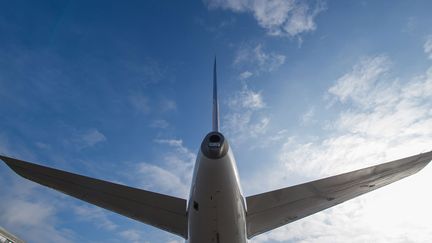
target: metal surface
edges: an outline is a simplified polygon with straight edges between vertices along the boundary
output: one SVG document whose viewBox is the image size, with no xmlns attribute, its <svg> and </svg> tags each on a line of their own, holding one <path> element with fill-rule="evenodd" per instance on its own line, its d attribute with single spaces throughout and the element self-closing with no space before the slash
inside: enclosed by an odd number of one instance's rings
<svg viewBox="0 0 432 243">
<path fill-rule="evenodd" d="M 197 157 L 192 188 L 189 201 L 188 214 L 188 221 L 189 243 L 230 242 L 235 243 L 243 243 L 247 242 L 244 198 L 241 192 L 235 161 L 232 153 L 228 148 L 228 151 L 223 157 L 215 159 L 208 158 L 200 152 Z M 198 207 L 193 206 L 198 205 Z"/>
<path fill-rule="evenodd" d="M 216 159 L 224 157 L 227 153 L 229 149 L 229 145 L 225 138 L 221 133 L 217 132 L 211 132 L 206 136 L 201 144 L 201 151 L 207 158 Z"/>
</svg>

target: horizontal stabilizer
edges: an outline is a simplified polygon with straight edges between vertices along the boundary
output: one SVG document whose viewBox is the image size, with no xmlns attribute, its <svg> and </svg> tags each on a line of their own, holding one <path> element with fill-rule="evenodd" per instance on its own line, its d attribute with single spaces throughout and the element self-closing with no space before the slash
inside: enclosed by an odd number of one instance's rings
<svg viewBox="0 0 432 243">
<path fill-rule="evenodd" d="M 87 202 L 104 208 L 128 217 L 178 235 L 187 239 L 187 227 L 186 200 L 156 193 L 138 189 L 105 181 L 71 173 L 39 165 L 4 156 L 0 156 L 3 161 L 18 174 L 25 178 L 54 189 Z"/>
<path fill-rule="evenodd" d="M 248 238 L 258 235 L 331 207 L 404 178 L 416 173 L 426 166 L 432 160 L 432 151 L 429 152 L 374 166 L 298 185 L 252 196 L 246 198 L 247 208 L 247 232 Z"/>
</svg>

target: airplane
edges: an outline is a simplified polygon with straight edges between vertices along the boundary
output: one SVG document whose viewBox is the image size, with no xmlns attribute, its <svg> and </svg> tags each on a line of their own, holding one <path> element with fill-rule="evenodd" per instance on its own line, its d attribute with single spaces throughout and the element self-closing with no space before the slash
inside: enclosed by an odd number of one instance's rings
<svg viewBox="0 0 432 243">
<path fill-rule="evenodd" d="M 228 141 L 220 131 L 219 110 L 217 87 L 216 58 L 213 67 L 212 131 L 207 134 L 201 144 L 195 164 L 189 198 L 188 200 L 139 189 L 51 168 L 1 155 L 0 159 L 19 175 L 25 178 L 76 198 L 179 236 L 185 239 L 185 243 L 245 243 L 253 237 L 298 220 L 389 184 L 416 173 L 425 167 L 432 159 L 432 151 L 326 178 L 246 197 L 243 196 L 233 153 Z"/>
</svg>

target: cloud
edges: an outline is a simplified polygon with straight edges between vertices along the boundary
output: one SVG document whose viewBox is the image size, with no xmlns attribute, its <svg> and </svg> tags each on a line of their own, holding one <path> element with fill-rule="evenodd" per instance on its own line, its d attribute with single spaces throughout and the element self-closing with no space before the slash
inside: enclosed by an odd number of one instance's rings
<svg viewBox="0 0 432 243">
<path fill-rule="evenodd" d="M 314 121 L 313 118 L 315 114 L 315 110 L 312 106 L 312 108 L 310 108 L 301 116 L 300 121 L 302 125 L 307 125 L 313 122 Z"/>
<path fill-rule="evenodd" d="M 152 190 L 184 198 L 188 196 L 191 183 L 193 167 L 197 156 L 189 149 L 183 145 L 183 141 L 179 139 L 157 139 L 155 142 L 162 145 L 169 145 L 169 150 L 164 155 L 158 163 L 149 163 L 143 162 L 138 164 L 136 168 L 136 178 L 143 178 L 137 182 L 146 189 Z"/>
<path fill-rule="evenodd" d="M 332 96 L 341 110 L 334 120 L 330 120 L 325 134 L 310 141 L 304 141 L 304 138 L 292 137 L 283 142 L 278 155 L 280 161 L 272 166 L 268 165 L 268 173 L 261 173 L 264 178 L 253 179 L 262 182 L 260 190 L 265 191 L 341 173 L 431 150 L 432 132 L 432 101 L 430 97 L 432 90 L 432 66 L 423 74 L 413 76 L 410 80 L 396 82 L 399 78 L 391 78 L 392 74 L 389 59 L 384 55 L 362 58 L 349 72 L 341 76 L 328 91 L 328 95 Z M 430 181 L 432 170 L 427 168 L 414 176 L 326 211 L 314 215 L 265 234 L 254 238 L 252 242 L 283 242 L 287 241 L 310 242 L 422 242 L 430 240 L 432 236 L 432 229 L 426 227 L 428 219 L 432 216 L 432 211 L 428 209 L 432 198 L 416 187 L 422 187 Z M 416 204 L 407 211 L 406 205 Z M 413 200 L 420 196 L 422 200 Z M 421 205 L 415 203 L 421 201 Z M 347 106 L 348 101 L 351 105 Z"/>
<path fill-rule="evenodd" d="M 314 7 L 310 6 L 307 1 L 285 0 L 270 0 L 266 1 L 254 0 L 205 0 L 210 9 L 215 9 L 219 8 L 229 10 L 236 12 L 243 12 L 252 13 L 259 25 L 266 30 L 269 35 L 294 37 L 306 32 L 313 32 L 316 28 L 315 19 L 317 15 L 325 9 L 325 4 L 321 1 L 316 1 Z"/>
<path fill-rule="evenodd" d="M 0 154 L 5 155 L 11 155 L 12 153 L 12 149 L 10 147 L 8 139 L 3 133 L 0 133 Z"/>
<path fill-rule="evenodd" d="M 330 175 L 365 165 L 365 161 L 383 161 L 421 152 L 428 149 L 428 140 L 432 140 L 432 101 L 429 96 L 432 91 L 432 68 L 428 69 L 425 74 L 417 76 L 403 84 L 395 83 L 388 79 L 379 79 L 389 74 L 388 58 L 379 57 L 363 59 L 347 74 L 343 75 L 329 91 L 343 103 L 349 98 L 354 104 L 340 113 L 329 128 L 330 136 L 319 141 L 319 143 L 308 143 L 295 146 L 292 141 L 285 144 L 281 154 L 282 159 L 291 171 L 301 170 L 310 174 Z M 326 158 L 333 163 L 322 163 L 322 158 Z M 353 85 L 348 88 L 348 83 Z"/>
<path fill-rule="evenodd" d="M 18 200 L 9 205 L 8 210 L 4 210 L 4 222 L 7 224 L 18 225 L 16 226 L 25 227 L 30 225 L 35 225 L 41 222 L 54 214 L 54 209 L 52 205 L 43 205 L 39 203 L 34 203 L 26 201 Z"/>
<path fill-rule="evenodd" d="M 236 19 L 233 17 L 214 23 L 207 21 L 203 18 L 197 17 L 196 19 L 195 17 L 195 22 L 199 25 L 203 27 L 206 31 L 213 33 L 214 33 L 219 36 L 222 34 L 223 34 L 223 30 L 229 27 L 231 27 L 236 23 Z"/>
<path fill-rule="evenodd" d="M 99 130 L 95 128 L 91 128 L 86 130 L 79 130 L 72 128 L 71 131 L 71 138 L 67 139 L 63 141 L 66 146 L 73 146 L 77 149 L 79 150 L 92 147 L 107 140 L 107 139 L 104 134 L 99 131 Z M 47 145 L 43 143 L 36 143 L 36 146 L 41 149 L 50 149 L 49 145 Z"/>
<path fill-rule="evenodd" d="M 41 142 L 36 142 L 35 144 L 39 149 L 43 149 L 46 150 L 51 148 L 52 147 L 48 144 Z"/>
<path fill-rule="evenodd" d="M 254 70 L 258 69 L 257 72 L 270 72 L 274 71 L 278 68 L 285 63 L 286 56 L 273 52 L 266 52 L 264 49 L 262 44 L 258 44 L 255 46 L 248 44 L 243 44 L 237 51 L 234 60 L 234 65 L 240 67 L 249 67 Z M 246 71 L 241 74 L 244 78 L 250 77 L 253 73 Z"/>
<path fill-rule="evenodd" d="M 81 205 L 79 206 L 74 206 L 73 209 L 74 213 L 77 215 L 80 220 L 87 221 L 92 223 L 98 227 L 103 229 L 112 231 L 117 229 L 118 225 L 111 221 L 108 217 L 107 211 L 101 208 L 95 206 Z"/>
<path fill-rule="evenodd" d="M 231 98 L 228 102 L 229 107 L 232 109 L 238 110 L 245 109 L 257 110 L 262 108 L 265 107 L 265 104 L 262 97 L 261 92 L 255 92 L 250 89 L 249 89 L 245 84 L 241 90 L 235 93 L 234 97 Z"/>
<path fill-rule="evenodd" d="M 224 119 L 223 128 L 227 133 L 234 143 L 241 143 L 251 138 L 255 138 L 259 135 L 265 134 L 270 121 L 269 117 L 260 112 L 266 105 L 263 99 L 261 92 L 256 92 L 248 88 L 246 84 L 244 84 L 241 90 L 236 92 L 228 101 L 229 112 L 225 115 Z"/>
<path fill-rule="evenodd" d="M 149 101 L 147 97 L 141 94 L 133 94 L 129 96 L 128 99 L 133 108 L 138 112 L 143 113 L 145 114 L 150 112 L 150 110 Z"/>
<path fill-rule="evenodd" d="M 151 122 L 150 127 L 157 128 L 165 129 L 165 128 L 169 127 L 169 123 L 165 120 L 161 119 L 158 119 Z"/>
<path fill-rule="evenodd" d="M 418 25 L 418 19 L 415 17 L 412 16 L 407 18 L 405 23 L 402 28 L 402 32 L 409 33 L 410 33 L 414 32 Z"/>
<path fill-rule="evenodd" d="M 176 111 L 175 110 L 177 109 L 177 105 L 175 101 L 167 99 L 163 99 L 160 103 L 161 110 L 164 112 Z"/>
<path fill-rule="evenodd" d="M 149 240 L 149 232 L 137 230 L 135 229 L 128 229 L 120 232 L 117 234 L 128 242 L 137 243 L 150 243 L 155 241 Z M 161 237 L 161 234 L 158 234 L 156 240 L 157 238 L 157 242 L 174 243 L 179 243 L 184 242 L 184 240 L 177 236 L 168 233 L 164 233 L 165 237 Z M 175 238 L 179 239 L 180 240 L 175 240 Z"/>
<path fill-rule="evenodd" d="M 94 146 L 99 143 L 106 141 L 106 139 L 105 135 L 98 130 L 94 128 L 88 130 L 87 131 L 82 133 L 75 139 L 81 148 L 91 147 Z"/>
<path fill-rule="evenodd" d="M 129 242 L 137 243 L 142 242 L 143 242 L 142 239 L 145 238 L 143 234 L 137 230 L 129 229 L 130 230 L 125 230 L 119 233 L 120 235 L 121 236 Z M 148 241 L 144 241 L 144 243 L 148 243 Z"/>
<path fill-rule="evenodd" d="M 330 94 L 331 94 L 341 102 L 346 102 L 350 100 L 356 103 L 364 102 L 360 105 L 368 104 L 372 105 L 371 100 L 378 102 L 380 101 L 372 91 L 376 90 L 371 88 L 374 87 L 380 78 L 384 78 L 383 75 L 386 74 L 390 67 L 390 61 L 385 55 L 378 55 L 380 56 L 362 58 L 360 62 L 354 66 L 350 72 L 344 75 L 337 80 L 335 85 L 328 90 Z M 373 95 L 374 99 L 367 98 Z"/>
<path fill-rule="evenodd" d="M 243 72 L 239 75 L 239 76 L 241 80 L 247 79 L 252 76 L 253 76 L 253 73 L 249 71 L 245 71 Z"/>
<path fill-rule="evenodd" d="M 424 49 L 425 54 L 428 55 L 429 60 L 430 59 L 432 59 L 432 35 L 429 35 L 426 40 L 426 42 L 425 42 L 423 47 Z"/>
<path fill-rule="evenodd" d="M 74 242 L 75 235 L 71 230 L 62 227 L 57 215 L 60 209 L 55 199 L 48 194 L 38 190 L 39 187 L 32 183 L 24 180 L 15 176 L 4 176 L 4 173 L 0 179 L 0 190 L 2 193 L 2 202 L 0 205 L 0 221 L 5 228 L 24 240 L 38 243 L 46 242 L 46 238 L 53 242 L 66 243 Z"/>
<path fill-rule="evenodd" d="M 141 93 L 137 92 L 132 94 L 128 96 L 128 99 L 129 103 L 134 110 L 138 113 L 144 114 L 148 114 L 152 112 L 156 112 L 163 113 L 175 111 L 177 109 L 177 105 L 175 101 L 170 99 L 165 98 L 155 101 L 154 99 L 153 102 L 145 95 Z M 153 106 L 150 105 L 153 104 Z"/>
<path fill-rule="evenodd" d="M 62 205 L 58 205 L 58 199 L 45 190 L 41 190 L 41 187 L 18 176 L 14 173 L 0 160 L 0 189 L 2 200 L 0 204 L 0 218 L 1 226 L 25 241 L 39 243 L 45 242 L 49 239 L 54 242 L 65 243 L 75 242 L 76 236 L 73 231 L 63 226 L 61 220 L 57 215 L 62 209 Z M 9 144 L 9 138 L 5 135 L 0 133 L 0 152 L 22 158 L 28 156 L 32 157 L 32 154 L 28 154 L 28 150 L 24 146 L 20 146 L 19 150 L 12 149 Z"/>
<path fill-rule="evenodd" d="M 181 176 L 178 175 L 169 168 L 164 168 L 159 166 L 146 163 L 140 163 L 137 168 L 137 172 L 146 179 L 142 184 L 144 188 L 146 188 L 164 192 L 173 195 L 187 195 L 187 185 L 181 180 Z"/>
</svg>

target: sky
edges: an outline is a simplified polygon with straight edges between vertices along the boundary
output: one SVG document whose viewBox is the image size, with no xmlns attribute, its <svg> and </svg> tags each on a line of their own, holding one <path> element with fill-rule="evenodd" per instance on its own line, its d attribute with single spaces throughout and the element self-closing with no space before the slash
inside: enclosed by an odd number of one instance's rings
<svg viewBox="0 0 432 243">
<path fill-rule="evenodd" d="M 195 159 L 202 139 L 211 129 L 212 59 L 217 55 L 221 122 L 221 131 L 229 141 L 237 161 L 242 188 L 246 196 L 293 185 L 432 150 L 432 2 L 428 1 L 315 1 L 285 0 L 123 1 L 12 1 L 0 0 L 0 153 L 64 170 L 187 199 Z M 429 192 L 432 174 L 430 165 L 416 175 L 330 209 L 253 238 L 252 243 L 301 242 L 431 242 L 432 196 Z M 0 162 L 0 225 L 28 242 L 126 242 L 171 243 L 182 242 L 181 238 L 50 190 L 17 176 L 4 164 Z"/>
</svg>

